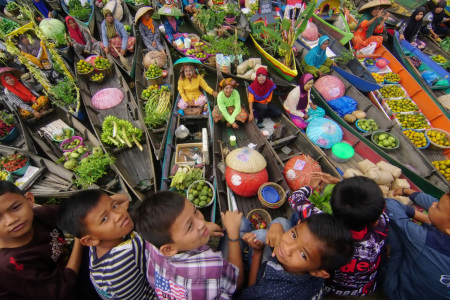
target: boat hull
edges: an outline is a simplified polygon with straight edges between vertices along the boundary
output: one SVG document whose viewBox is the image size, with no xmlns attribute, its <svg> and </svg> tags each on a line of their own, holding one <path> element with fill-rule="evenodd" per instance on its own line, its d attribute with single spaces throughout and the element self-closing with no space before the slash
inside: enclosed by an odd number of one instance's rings
<svg viewBox="0 0 450 300">
<path fill-rule="evenodd" d="M 342 30 L 332 25 L 326 21 L 315 14 L 313 14 L 312 17 L 313 22 L 317 25 L 317 27 L 322 29 L 327 32 L 337 40 L 343 45 L 347 44 L 353 37 L 353 32 L 352 34 L 350 30 L 347 22 L 345 22 L 345 31 Z M 345 19 L 342 13 L 340 13 L 340 15 L 345 21 Z"/>
</svg>

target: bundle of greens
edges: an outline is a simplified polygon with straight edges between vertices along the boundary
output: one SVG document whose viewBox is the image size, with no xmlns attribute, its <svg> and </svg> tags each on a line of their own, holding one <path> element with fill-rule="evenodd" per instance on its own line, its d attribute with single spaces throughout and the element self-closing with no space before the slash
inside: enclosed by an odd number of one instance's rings
<svg viewBox="0 0 450 300">
<path fill-rule="evenodd" d="M 139 142 L 142 136 L 142 132 L 138 127 L 134 127 L 132 123 L 126 120 L 119 119 L 115 117 L 110 115 L 103 121 L 101 140 L 105 143 L 119 147 L 122 147 L 126 145 L 130 148 L 133 148 L 132 144 L 130 141 L 131 139 L 142 152 L 143 148 Z"/>
<path fill-rule="evenodd" d="M 441 47 L 444 51 L 449 52 L 450 50 L 450 37 L 447 37 L 441 41 L 440 44 Z"/>
<path fill-rule="evenodd" d="M 340 63 L 345 64 L 349 61 L 354 58 L 353 53 L 350 51 L 346 49 L 344 49 L 341 53 L 341 55 L 334 60 L 336 63 Z"/>
<path fill-rule="evenodd" d="M 6 18 L 2 18 L 0 21 L 0 34 L 2 35 L 6 35 L 18 28 L 21 27 L 16 23 Z"/>
<path fill-rule="evenodd" d="M 91 8 L 87 2 L 86 6 L 82 6 L 80 1 L 78 0 L 70 0 L 68 5 L 69 11 L 69 15 L 70 15 L 76 19 L 77 19 L 84 22 L 88 21 L 91 14 Z"/>
<path fill-rule="evenodd" d="M 318 208 L 324 212 L 329 214 L 333 214 L 332 213 L 331 207 L 329 201 L 331 197 L 332 192 L 335 185 L 333 184 L 328 184 L 325 188 L 321 194 L 316 190 L 313 193 L 309 198 L 310 201 Z"/>
<path fill-rule="evenodd" d="M 175 187 L 179 190 L 184 190 L 188 188 L 191 184 L 198 180 L 203 179 L 203 171 L 200 169 L 195 167 L 183 166 L 179 166 L 177 171 L 175 175 L 173 176 L 170 187 Z"/>
<path fill-rule="evenodd" d="M 63 80 L 58 82 L 51 90 L 51 94 L 58 100 L 62 101 L 65 105 L 69 105 L 75 103 L 77 99 L 76 98 L 75 92 L 74 85 L 73 81 L 66 78 L 66 79 Z"/>
<path fill-rule="evenodd" d="M 166 123 L 168 119 L 170 113 L 171 107 L 171 91 L 161 90 L 160 94 L 153 94 L 149 99 L 146 104 L 144 109 L 145 111 L 145 116 L 144 120 L 145 124 L 151 128 L 156 128 Z"/>
<path fill-rule="evenodd" d="M 84 189 L 86 189 L 93 184 L 99 179 L 108 173 L 106 171 L 110 164 L 114 163 L 114 159 L 107 154 L 102 151 L 97 152 L 99 153 L 92 154 L 82 159 L 78 165 L 73 170 L 76 176 L 75 183 L 80 186 Z"/>
</svg>

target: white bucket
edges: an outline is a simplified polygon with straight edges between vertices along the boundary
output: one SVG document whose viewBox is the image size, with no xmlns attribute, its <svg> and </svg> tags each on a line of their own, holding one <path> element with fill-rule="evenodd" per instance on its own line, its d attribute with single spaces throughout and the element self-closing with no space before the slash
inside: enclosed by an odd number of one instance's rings
<svg viewBox="0 0 450 300">
<path fill-rule="evenodd" d="M 185 49 L 189 49 L 191 46 L 191 39 L 187 38 L 185 38 L 184 41 Z"/>
</svg>

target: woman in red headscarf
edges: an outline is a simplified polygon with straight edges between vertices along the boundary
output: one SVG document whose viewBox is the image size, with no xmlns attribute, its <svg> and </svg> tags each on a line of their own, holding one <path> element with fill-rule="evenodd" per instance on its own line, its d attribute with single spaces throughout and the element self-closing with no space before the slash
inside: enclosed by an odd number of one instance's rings
<svg viewBox="0 0 450 300">
<path fill-rule="evenodd" d="M 74 18 L 68 15 L 65 19 L 69 34 L 72 40 L 67 46 L 73 46 L 75 52 L 80 59 L 84 59 L 86 55 L 87 56 L 94 54 L 103 55 L 103 49 L 101 46 L 101 42 L 94 39 L 89 32 L 87 28 L 81 27 L 77 24 Z"/>
<path fill-rule="evenodd" d="M 263 122 L 264 118 L 269 117 L 277 117 L 281 116 L 281 110 L 277 107 L 271 103 L 273 92 L 276 86 L 271 80 L 267 78 L 268 74 L 266 68 L 260 67 L 256 73 L 256 77 L 252 84 L 248 87 L 249 115 L 249 120 L 250 122 L 254 119 L 253 108 L 257 111 L 258 117 L 257 124 L 259 128 L 264 128 Z"/>
<path fill-rule="evenodd" d="M 10 74 L 4 74 L 1 78 L 1 84 L 5 87 L 4 92 L 10 105 L 19 109 L 20 114 L 24 117 L 28 117 L 32 114 L 36 118 L 41 117 L 41 113 L 37 109 L 45 107 L 48 103 L 47 97 L 43 96 L 36 96 L 31 90 L 26 87 L 16 78 Z"/>
</svg>

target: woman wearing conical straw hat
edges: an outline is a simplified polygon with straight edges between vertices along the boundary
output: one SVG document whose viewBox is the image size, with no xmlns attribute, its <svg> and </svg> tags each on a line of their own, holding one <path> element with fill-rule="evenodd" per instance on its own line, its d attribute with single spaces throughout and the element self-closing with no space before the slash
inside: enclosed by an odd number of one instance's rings
<svg viewBox="0 0 450 300">
<path fill-rule="evenodd" d="M 153 7 L 141 7 L 137 12 L 135 16 L 135 23 L 138 27 L 145 45 L 149 51 L 160 51 L 165 54 L 164 47 L 161 43 L 160 36 L 160 32 L 157 24 L 152 18 L 154 11 Z"/>
</svg>

